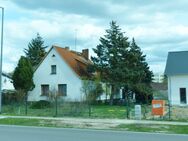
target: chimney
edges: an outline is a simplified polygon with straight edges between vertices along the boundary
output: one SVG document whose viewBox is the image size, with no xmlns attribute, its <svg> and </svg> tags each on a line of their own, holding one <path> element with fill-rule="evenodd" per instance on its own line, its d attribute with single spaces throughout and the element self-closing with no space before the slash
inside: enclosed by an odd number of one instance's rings
<svg viewBox="0 0 188 141">
<path fill-rule="evenodd" d="M 82 56 L 86 59 L 88 60 L 89 58 L 89 49 L 83 49 L 82 52 Z"/>
</svg>

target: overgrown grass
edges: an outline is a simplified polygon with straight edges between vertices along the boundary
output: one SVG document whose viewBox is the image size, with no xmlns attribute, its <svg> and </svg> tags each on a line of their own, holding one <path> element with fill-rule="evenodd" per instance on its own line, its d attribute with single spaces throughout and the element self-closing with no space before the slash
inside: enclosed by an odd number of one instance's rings
<svg viewBox="0 0 188 141">
<path fill-rule="evenodd" d="M 74 127 L 70 124 L 58 124 L 60 123 L 55 120 L 39 119 L 35 119 L 19 118 L 3 118 L 5 119 L 0 119 L 0 124 L 5 125 L 12 125 L 27 126 L 31 126 L 46 127 L 58 127 L 69 128 Z"/>
<path fill-rule="evenodd" d="M 5 119 L 0 119 L 0 124 L 12 125 L 29 126 L 47 127 L 66 128 L 85 128 L 96 129 L 96 128 L 95 125 L 90 124 L 83 122 L 82 124 L 78 123 L 64 123 L 60 120 L 56 120 L 50 119 L 52 120 L 42 119 L 36 119 L 18 118 L 3 118 Z M 184 134 L 188 134 L 188 126 L 182 125 L 173 125 L 147 124 L 120 124 L 119 126 L 113 127 L 109 125 L 108 127 L 104 128 L 104 126 L 100 127 L 102 128 L 97 128 L 98 129 L 108 129 L 125 131 L 144 132 L 161 133 Z"/>
<path fill-rule="evenodd" d="M 0 119 L 0 124 L 13 125 L 20 125 L 35 126 L 40 126 L 40 120 L 38 119 L 27 119 L 13 118 L 2 118 L 4 119 Z"/>
<path fill-rule="evenodd" d="M 117 129 L 129 131 L 145 132 L 149 132 L 164 133 L 169 133 L 184 134 L 188 134 L 188 126 L 186 125 L 160 125 L 156 124 L 158 125 L 152 124 L 121 124 L 116 127 L 114 128 Z"/>
</svg>

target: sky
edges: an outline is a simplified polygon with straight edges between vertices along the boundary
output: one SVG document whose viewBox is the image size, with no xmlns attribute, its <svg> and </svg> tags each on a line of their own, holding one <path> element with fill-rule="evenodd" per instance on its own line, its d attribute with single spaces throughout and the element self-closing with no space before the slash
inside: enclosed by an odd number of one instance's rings
<svg viewBox="0 0 188 141">
<path fill-rule="evenodd" d="M 105 34 L 105 30 L 109 28 L 109 23 L 113 20 L 117 22 L 117 23 L 125 34 L 125 36 L 129 37 L 129 42 L 134 37 L 138 46 L 140 47 L 144 54 L 146 54 L 146 58 L 151 70 L 155 73 L 163 73 L 165 67 L 168 51 L 181 51 L 188 50 L 188 1 L 186 0 L 0 0 L 0 7 L 5 7 L 4 30 L 3 71 L 8 72 L 12 72 L 16 66 L 21 55 L 24 55 L 24 48 L 27 48 L 29 42 L 39 33 L 45 41 L 45 45 L 49 46 L 48 49 L 53 45 L 57 45 L 63 47 L 68 46 L 73 50 L 80 51 L 88 47 L 90 51 L 90 55 L 94 55 L 91 48 L 95 48 L 100 43 L 99 38 Z M 75 44 L 75 38 L 76 40 L 76 47 Z"/>
</svg>

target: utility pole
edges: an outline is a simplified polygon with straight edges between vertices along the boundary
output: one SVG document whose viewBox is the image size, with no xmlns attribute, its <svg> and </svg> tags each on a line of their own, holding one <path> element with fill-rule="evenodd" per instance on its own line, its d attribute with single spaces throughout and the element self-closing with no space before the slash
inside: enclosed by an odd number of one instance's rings
<svg viewBox="0 0 188 141">
<path fill-rule="evenodd" d="M 77 51 L 77 29 L 75 29 L 75 51 Z"/>
<path fill-rule="evenodd" d="M 3 35 L 4 21 L 4 7 L 0 7 L 0 8 L 2 11 L 2 16 L 1 23 L 2 21 L 1 28 L 1 51 L 0 56 L 1 54 L 0 59 L 0 115 L 2 112 L 2 66 L 3 52 Z"/>
</svg>

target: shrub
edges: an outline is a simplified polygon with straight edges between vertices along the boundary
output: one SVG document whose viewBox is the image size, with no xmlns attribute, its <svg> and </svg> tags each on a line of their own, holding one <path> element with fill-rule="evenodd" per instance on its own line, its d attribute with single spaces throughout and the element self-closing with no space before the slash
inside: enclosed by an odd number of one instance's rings
<svg viewBox="0 0 188 141">
<path fill-rule="evenodd" d="M 52 106 L 50 102 L 49 101 L 41 100 L 40 101 L 34 102 L 31 104 L 30 108 L 34 109 L 38 109 L 49 108 Z"/>
<path fill-rule="evenodd" d="M 84 114 L 88 109 L 87 104 L 83 102 L 65 102 L 61 105 L 63 109 L 63 116 L 80 116 Z"/>
<path fill-rule="evenodd" d="M 6 105 L 10 105 L 11 104 L 19 102 L 17 100 L 17 93 L 14 91 L 5 91 L 7 92 L 3 91 L 2 96 L 2 103 Z"/>
</svg>

